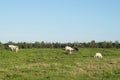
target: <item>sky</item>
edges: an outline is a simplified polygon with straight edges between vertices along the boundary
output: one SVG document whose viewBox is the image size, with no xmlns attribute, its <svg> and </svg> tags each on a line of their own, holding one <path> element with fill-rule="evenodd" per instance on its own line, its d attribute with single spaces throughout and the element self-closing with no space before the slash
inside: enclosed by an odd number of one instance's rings
<svg viewBox="0 0 120 80">
<path fill-rule="evenodd" d="M 120 35 L 119 37 L 120 31 L 120 0 L 0 0 L 0 41 L 4 43 L 11 41 L 16 42 L 33 42 L 37 41 L 54 42 L 88 42 L 94 40 L 97 42 L 102 41 L 116 41 L 116 40 L 120 41 Z"/>
</svg>

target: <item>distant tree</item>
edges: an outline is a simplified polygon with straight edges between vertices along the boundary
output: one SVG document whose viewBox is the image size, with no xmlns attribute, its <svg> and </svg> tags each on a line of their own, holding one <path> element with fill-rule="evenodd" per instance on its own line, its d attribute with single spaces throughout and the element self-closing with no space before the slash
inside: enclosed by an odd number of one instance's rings
<svg viewBox="0 0 120 80">
<path fill-rule="evenodd" d="M 27 47 L 29 48 L 33 48 L 33 44 L 31 43 L 27 43 Z"/>
<path fill-rule="evenodd" d="M 72 43 L 68 42 L 67 44 L 66 42 L 66 46 L 72 46 Z"/>
<path fill-rule="evenodd" d="M 74 41 L 73 46 L 78 48 L 79 46 L 79 42 L 75 42 Z"/>
<path fill-rule="evenodd" d="M 1 43 L 3 42 L 0 42 L 0 49 L 3 49 L 4 47 L 5 46 Z"/>
<path fill-rule="evenodd" d="M 8 43 L 2 44 L 0 41 L 0 50 L 2 48 L 9 49 L 8 45 L 11 44 L 20 46 L 18 47 L 20 48 L 24 48 L 22 49 L 27 48 L 65 48 L 65 46 L 68 46 L 80 48 L 114 48 L 112 47 L 116 48 L 120 48 L 120 43 L 117 41 L 114 42 L 114 43 L 111 41 L 96 42 L 94 41 L 96 40 L 92 40 L 92 41 L 87 43 L 85 42 L 81 43 L 77 42 L 71 43 L 70 42 L 66 43 L 62 43 L 56 42 L 57 43 L 53 42 L 52 43 L 48 42 L 43 42 L 45 41 L 40 42 L 36 41 L 35 43 L 19 42 L 17 43 L 10 41 Z"/>
<path fill-rule="evenodd" d="M 104 48 L 102 46 L 102 42 L 98 42 L 97 44 L 98 48 Z"/>
<path fill-rule="evenodd" d="M 28 46 L 26 42 L 24 42 L 23 45 L 25 49 L 29 47 Z"/>
<path fill-rule="evenodd" d="M 86 48 L 90 48 L 90 43 L 89 41 L 86 45 Z"/>
<path fill-rule="evenodd" d="M 81 43 L 81 48 L 85 48 L 86 47 L 86 43 L 84 42 L 85 43 Z"/>
<path fill-rule="evenodd" d="M 52 43 L 45 43 L 45 47 L 48 48 L 53 48 Z"/>
<path fill-rule="evenodd" d="M 18 42 L 17 44 L 19 48 L 23 48 L 22 42 Z"/>
<path fill-rule="evenodd" d="M 115 44 L 114 46 L 117 48 L 119 48 L 119 43 L 120 45 L 119 41 L 115 41 L 114 45 Z"/>
<path fill-rule="evenodd" d="M 96 42 L 94 41 L 96 40 L 92 40 L 90 43 L 90 47 L 92 48 L 96 48 L 97 46 Z"/>
<path fill-rule="evenodd" d="M 65 48 L 66 44 L 65 46 L 65 43 L 60 43 L 61 45 L 60 44 L 61 47 L 59 48 Z"/>
<path fill-rule="evenodd" d="M 45 46 L 45 42 L 43 40 L 40 44 L 40 48 L 47 48 Z"/>
<path fill-rule="evenodd" d="M 10 45 L 13 44 L 11 45 L 15 45 L 15 42 L 10 41 L 6 44 Z"/>
<path fill-rule="evenodd" d="M 113 47 L 112 42 L 113 41 L 109 41 L 108 43 L 107 41 L 107 46 L 105 47 L 109 48 L 112 48 Z"/>
<path fill-rule="evenodd" d="M 52 44 L 54 45 L 54 48 L 60 48 L 61 44 L 57 42 Z"/>
<path fill-rule="evenodd" d="M 40 48 L 41 46 L 40 47 L 40 42 L 36 41 L 33 45 L 34 48 Z"/>
<path fill-rule="evenodd" d="M 107 42 L 105 41 L 103 42 L 102 43 L 102 48 L 106 48 L 107 46 Z"/>
</svg>

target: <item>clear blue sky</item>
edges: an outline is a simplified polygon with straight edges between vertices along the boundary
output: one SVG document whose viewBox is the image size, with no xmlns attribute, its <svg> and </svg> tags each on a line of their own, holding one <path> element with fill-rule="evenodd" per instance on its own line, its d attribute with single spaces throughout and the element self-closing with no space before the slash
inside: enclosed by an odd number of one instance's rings
<svg viewBox="0 0 120 80">
<path fill-rule="evenodd" d="M 87 42 L 92 40 L 99 41 L 116 41 L 116 40 L 120 41 L 120 0 L 0 0 L 0 41 L 3 42 L 13 41 L 14 42 L 33 42 L 37 41 L 54 42 Z"/>
</svg>

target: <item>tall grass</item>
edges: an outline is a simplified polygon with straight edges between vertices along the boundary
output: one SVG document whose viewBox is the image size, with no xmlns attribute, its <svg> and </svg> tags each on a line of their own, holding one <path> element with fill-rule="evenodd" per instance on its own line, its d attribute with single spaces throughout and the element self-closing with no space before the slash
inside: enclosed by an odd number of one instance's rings
<svg viewBox="0 0 120 80">
<path fill-rule="evenodd" d="M 78 51 L 80 52 L 75 52 L 71 55 L 66 54 L 66 52 L 62 49 L 21 49 L 18 53 L 12 52 L 8 50 L 0 50 L 0 80 L 119 80 L 120 78 L 120 49 L 111 49 L 87 48 L 83 48 Z M 96 52 L 101 52 L 103 55 L 103 59 L 99 59 L 93 58 L 93 57 Z"/>
</svg>

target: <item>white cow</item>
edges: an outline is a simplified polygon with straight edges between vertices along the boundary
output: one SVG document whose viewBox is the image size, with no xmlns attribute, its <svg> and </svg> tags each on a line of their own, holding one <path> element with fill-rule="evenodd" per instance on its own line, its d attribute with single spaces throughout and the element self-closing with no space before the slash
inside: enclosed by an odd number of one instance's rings
<svg viewBox="0 0 120 80">
<path fill-rule="evenodd" d="M 70 55 L 74 49 L 69 46 L 66 46 L 65 49 Z"/>
<path fill-rule="evenodd" d="M 11 50 L 16 52 L 17 53 L 19 49 L 18 46 L 12 45 L 8 45 Z"/>
<path fill-rule="evenodd" d="M 94 57 L 95 58 L 102 58 L 103 57 L 101 53 L 96 53 Z"/>
</svg>

